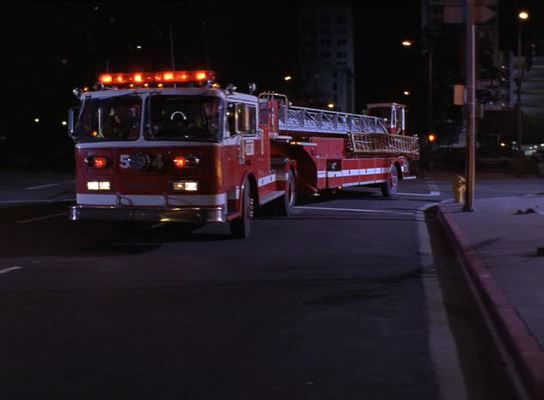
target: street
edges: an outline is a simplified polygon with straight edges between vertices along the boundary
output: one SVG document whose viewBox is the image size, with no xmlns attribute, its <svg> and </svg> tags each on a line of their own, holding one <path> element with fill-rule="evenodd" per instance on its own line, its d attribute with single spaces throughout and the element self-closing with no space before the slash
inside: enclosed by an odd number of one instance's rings
<svg viewBox="0 0 544 400">
<path fill-rule="evenodd" d="M 453 256 L 429 208 L 452 196 L 450 176 L 427 176 L 401 183 L 398 197 L 385 200 L 376 189 L 360 188 L 318 198 L 298 206 L 294 216 L 288 219 L 266 214 L 253 222 L 252 236 L 242 241 L 229 238 L 227 225 L 208 225 L 190 233 L 173 224 L 74 223 L 67 220 L 67 208 L 73 196 L 73 177 L 10 178 L 5 174 L 0 195 L 0 327 L 0 396 L 5 399 L 65 398 L 94 399 L 204 399 L 221 398 L 244 399 L 418 399 L 511 398 L 511 392 L 466 293 Z M 478 181 L 476 196 L 487 197 L 543 191 L 538 178 L 485 177 Z"/>
</svg>

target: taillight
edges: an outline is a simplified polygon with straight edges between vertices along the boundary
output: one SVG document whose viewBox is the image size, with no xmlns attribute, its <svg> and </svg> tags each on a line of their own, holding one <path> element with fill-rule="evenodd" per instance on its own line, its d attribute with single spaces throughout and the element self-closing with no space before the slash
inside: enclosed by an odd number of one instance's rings
<svg viewBox="0 0 544 400">
<path fill-rule="evenodd" d="M 100 156 L 90 156 L 84 159 L 87 166 L 92 167 L 98 169 L 105 169 L 108 165 L 108 160 L 106 157 Z"/>
</svg>

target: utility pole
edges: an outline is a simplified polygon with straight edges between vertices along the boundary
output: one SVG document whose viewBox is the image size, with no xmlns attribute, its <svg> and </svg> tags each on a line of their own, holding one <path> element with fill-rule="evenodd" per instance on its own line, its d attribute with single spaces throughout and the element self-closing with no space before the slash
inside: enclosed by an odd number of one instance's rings
<svg viewBox="0 0 544 400">
<path fill-rule="evenodd" d="M 518 18 L 518 24 L 517 47 L 517 90 L 516 94 L 517 96 L 516 100 L 517 104 L 517 130 L 518 154 L 521 159 L 522 156 L 522 116 L 521 102 L 522 80 L 523 78 L 522 67 L 523 69 L 521 55 L 522 57 L 522 44 L 521 23 L 521 19 Z"/>
<path fill-rule="evenodd" d="M 466 78 L 467 102 L 467 108 L 466 161 L 466 180 L 465 203 L 463 211 L 468 212 L 474 211 L 475 168 L 476 144 L 476 104 L 475 81 L 475 35 L 474 12 L 474 0 L 465 0 L 466 14 L 465 22 L 466 26 L 466 68 L 465 72 Z"/>
<path fill-rule="evenodd" d="M 521 98 L 523 74 L 522 53 L 522 25 L 524 21 L 528 20 L 529 14 L 527 11 L 521 10 L 518 15 L 517 49 L 517 94 L 517 130 L 518 154 L 520 159 L 522 159 L 524 154 L 522 148 L 522 140 L 523 126 L 522 115 Z"/>
</svg>

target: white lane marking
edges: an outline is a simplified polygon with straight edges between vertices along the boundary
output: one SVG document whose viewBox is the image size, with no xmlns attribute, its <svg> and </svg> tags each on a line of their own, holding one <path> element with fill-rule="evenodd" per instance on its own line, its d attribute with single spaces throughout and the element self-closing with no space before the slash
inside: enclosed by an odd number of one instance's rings
<svg viewBox="0 0 544 400">
<path fill-rule="evenodd" d="M 305 206 L 296 206 L 293 208 L 300 209 L 318 210 L 333 211 L 345 211 L 350 212 L 373 213 L 391 214 L 398 215 L 404 215 L 413 216 L 415 213 L 408 213 L 391 211 L 379 210 L 360 209 L 338 208 L 321 207 Z"/>
<path fill-rule="evenodd" d="M 23 190 L 34 190 L 46 188 L 51 187 L 64 185 L 70 183 L 74 183 L 75 181 L 76 180 L 72 180 L 68 181 L 65 181 L 57 183 L 40 185 L 36 186 L 28 187 Z"/>
<path fill-rule="evenodd" d="M 395 194 L 399 195 L 419 196 L 421 197 L 437 197 L 441 195 L 438 185 L 433 182 L 435 181 L 431 181 L 428 183 L 428 187 L 430 191 L 430 193 L 418 193 L 398 192 Z"/>
<path fill-rule="evenodd" d="M 161 222 L 151 225 L 150 229 L 151 227 L 151 229 L 155 229 L 160 227 L 166 224 L 162 222 Z"/>
<path fill-rule="evenodd" d="M 15 222 L 19 224 L 24 224 L 42 220 L 59 217 L 60 216 L 66 216 L 68 215 L 67 212 L 65 212 L 61 213 L 53 214 L 35 218 L 18 221 Z"/>
<path fill-rule="evenodd" d="M 0 270 L 0 274 L 4 274 L 17 270 L 22 269 L 22 267 L 18 266 L 13 266 L 8 268 L 2 269 Z"/>
<path fill-rule="evenodd" d="M 442 292 L 438 278 L 430 242 L 430 238 L 424 214 L 427 209 L 436 205 L 427 203 L 417 209 L 416 214 L 419 256 L 424 272 L 422 279 L 423 288 L 429 324 L 429 349 L 437 377 L 441 400 L 460 400 L 467 399 L 466 386 L 462 370 L 459 361 L 459 356 L 453 335 L 450 329 Z"/>
<path fill-rule="evenodd" d="M 440 192 L 438 191 L 432 191 L 429 193 L 417 193 L 401 192 L 397 192 L 396 195 L 407 195 L 412 196 L 431 197 L 436 197 L 440 196 Z"/>
<path fill-rule="evenodd" d="M 18 200 L 0 200 L 0 204 L 27 204 L 48 203 L 54 203 L 69 202 L 73 202 L 77 199 L 74 198 L 70 198 L 72 199 L 61 199 L 39 200 L 22 199 Z"/>
</svg>

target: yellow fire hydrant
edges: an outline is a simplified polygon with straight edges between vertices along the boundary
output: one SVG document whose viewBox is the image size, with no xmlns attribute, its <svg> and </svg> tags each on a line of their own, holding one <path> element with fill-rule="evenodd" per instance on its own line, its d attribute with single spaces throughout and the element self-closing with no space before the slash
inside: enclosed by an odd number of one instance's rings
<svg viewBox="0 0 544 400">
<path fill-rule="evenodd" d="M 459 175 L 457 175 L 453 180 L 452 189 L 454 196 L 455 202 L 463 204 L 465 199 L 466 182 L 465 178 Z"/>
</svg>

